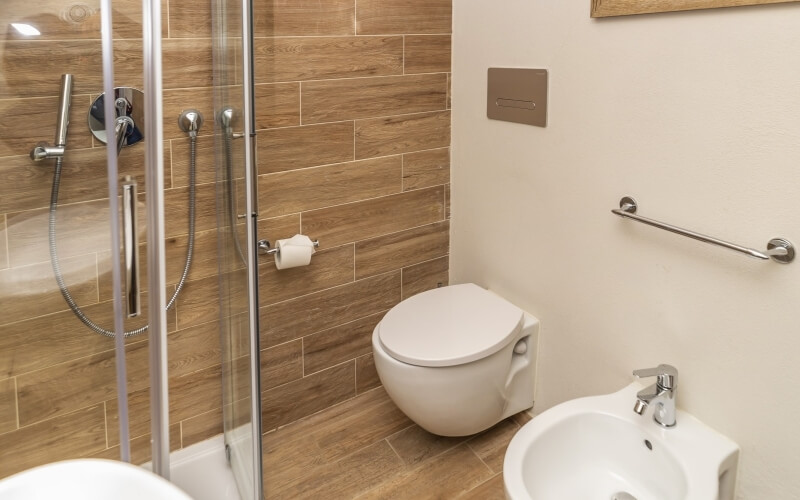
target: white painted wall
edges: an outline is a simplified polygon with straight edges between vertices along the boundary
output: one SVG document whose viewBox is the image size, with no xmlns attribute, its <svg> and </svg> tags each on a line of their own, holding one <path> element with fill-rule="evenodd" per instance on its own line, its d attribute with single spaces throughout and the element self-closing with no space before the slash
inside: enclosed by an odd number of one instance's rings
<svg viewBox="0 0 800 500">
<path fill-rule="evenodd" d="M 616 391 L 631 380 L 631 370 L 668 362 L 680 368 L 679 405 L 742 446 L 738 497 L 749 500 L 800 499 L 800 261 L 787 266 L 761 262 L 610 215 L 623 194 L 636 197 L 642 214 L 761 249 L 771 237 L 783 236 L 800 244 L 800 3 L 598 20 L 589 19 L 589 0 L 455 0 L 454 13 L 452 282 L 472 281 L 491 288 L 540 318 L 542 322 L 536 412 L 575 397 Z M 545 129 L 488 120 L 485 115 L 486 71 L 489 66 L 546 68 L 550 70 L 549 126 Z"/>
</svg>

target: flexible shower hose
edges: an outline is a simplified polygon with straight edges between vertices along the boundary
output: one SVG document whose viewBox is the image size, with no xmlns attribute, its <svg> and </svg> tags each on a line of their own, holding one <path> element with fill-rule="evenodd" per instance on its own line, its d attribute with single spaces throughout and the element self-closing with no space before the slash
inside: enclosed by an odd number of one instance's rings
<svg viewBox="0 0 800 500">
<path fill-rule="evenodd" d="M 56 214 L 63 161 L 63 157 L 57 157 L 55 166 L 49 211 L 49 225 L 48 230 L 50 258 L 55 277 L 60 291 L 67 304 L 78 319 L 94 332 L 107 337 L 115 337 L 115 332 L 101 327 L 88 318 L 72 297 L 64 280 L 57 253 L 56 238 Z M 196 159 L 196 137 L 190 137 L 189 199 L 189 230 L 186 260 L 182 274 L 172 297 L 166 306 L 167 311 L 173 306 L 187 279 L 192 260 L 195 231 L 195 181 Z M 138 335 L 148 330 L 148 324 L 134 330 L 124 332 L 124 337 L 126 338 Z"/>
</svg>

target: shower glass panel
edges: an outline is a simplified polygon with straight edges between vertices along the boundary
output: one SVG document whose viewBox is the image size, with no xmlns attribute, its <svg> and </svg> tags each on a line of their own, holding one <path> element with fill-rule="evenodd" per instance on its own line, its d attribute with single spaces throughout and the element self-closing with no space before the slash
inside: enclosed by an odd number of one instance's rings
<svg viewBox="0 0 800 500">
<path fill-rule="evenodd" d="M 249 2 L 240 0 L 212 0 L 212 39 L 214 70 L 214 90 L 216 189 L 219 271 L 220 275 L 220 331 L 223 360 L 223 417 L 226 451 L 242 500 L 260 500 L 262 496 L 260 381 L 260 368 L 258 339 L 257 256 L 255 252 L 256 213 L 254 192 L 255 180 L 250 167 L 253 163 L 251 129 L 252 115 L 250 102 L 251 90 L 248 74 L 249 61 L 241 56 L 249 53 Z"/>
<path fill-rule="evenodd" d="M 119 178 L 108 179 L 106 146 L 93 138 L 86 121 L 92 100 L 116 83 L 144 88 L 142 72 L 142 4 L 128 3 L 113 11 L 116 67 L 113 75 L 107 63 L 113 57 L 101 40 L 101 0 L 70 4 L 55 0 L 34 2 L 10 0 L 0 10 L 0 173 L 0 478 L 51 461 L 87 457 L 119 459 L 129 442 L 120 430 L 126 400 L 136 409 L 129 428 L 135 442 L 134 462 L 150 459 L 148 335 L 135 335 L 120 343 L 122 358 L 127 358 L 127 389 L 131 398 L 119 400 L 117 391 L 114 329 L 138 332 L 164 314 L 148 314 L 146 289 L 142 293 L 143 314 L 123 321 L 121 300 L 115 309 L 113 297 L 121 298 L 121 284 L 112 280 L 112 265 L 121 256 L 111 228 L 122 178 L 128 176 L 127 186 L 138 185 L 139 197 L 131 188 L 128 215 L 139 213 L 139 225 L 129 232 L 144 244 L 147 227 L 144 193 L 153 201 L 164 194 L 145 185 L 145 143 L 124 148 L 119 158 Z M 147 141 L 160 144 L 158 132 L 150 131 Z M 130 127 L 129 132 L 142 133 L 143 120 Z M 142 245 L 142 265 L 148 254 Z M 158 88 L 151 97 L 160 102 Z M 150 269 L 160 265 L 151 259 Z M 115 193 L 109 196 L 109 182 Z"/>
</svg>

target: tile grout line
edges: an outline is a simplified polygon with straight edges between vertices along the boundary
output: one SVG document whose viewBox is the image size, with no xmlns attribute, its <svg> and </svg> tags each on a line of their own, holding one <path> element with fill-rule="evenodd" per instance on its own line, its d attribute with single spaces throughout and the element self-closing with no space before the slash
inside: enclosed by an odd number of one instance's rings
<svg viewBox="0 0 800 500">
<path fill-rule="evenodd" d="M 16 430 L 20 429 L 19 406 L 19 398 L 18 391 L 17 376 L 13 377 L 14 381 L 15 408 L 16 412 Z"/>
<path fill-rule="evenodd" d="M 490 466 L 486 463 L 474 449 L 470 444 L 471 439 L 470 439 L 465 442 L 465 443 L 469 449 L 478 459 L 490 472 L 490 473 L 494 474 L 494 472 Z"/>
<path fill-rule="evenodd" d="M 108 425 L 108 413 L 107 408 L 106 401 L 103 401 L 103 409 L 104 421 L 105 441 L 106 449 L 109 449 Z"/>
<path fill-rule="evenodd" d="M 5 264 L 7 268 L 11 268 L 10 255 L 10 247 L 8 233 L 8 222 L 7 213 L 3 213 L 3 228 L 4 228 L 3 232 L 5 251 Z"/>
</svg>

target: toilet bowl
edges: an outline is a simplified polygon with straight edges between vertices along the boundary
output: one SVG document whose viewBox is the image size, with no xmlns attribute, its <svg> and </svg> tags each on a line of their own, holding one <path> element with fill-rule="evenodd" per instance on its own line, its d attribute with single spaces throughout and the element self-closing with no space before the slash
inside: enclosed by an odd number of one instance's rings
<svg viewBox="0 0 800 500">
<path fill-rule="evenodd" d="M 460 436 L 474 434 L 490 427 L 505 418 L 533 406 L 535 364 L 539 326 L 538 320 L 497 295 L 474 284 L 461 284 L 430 290 L 404 300 L 389 311 L 374 329 L 372 340 L 375 365 L 384 388 L 398 407 L 422 428 L 432 433 L 445 436 Z"/>
</svg>

